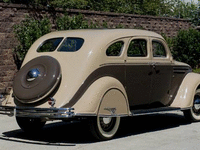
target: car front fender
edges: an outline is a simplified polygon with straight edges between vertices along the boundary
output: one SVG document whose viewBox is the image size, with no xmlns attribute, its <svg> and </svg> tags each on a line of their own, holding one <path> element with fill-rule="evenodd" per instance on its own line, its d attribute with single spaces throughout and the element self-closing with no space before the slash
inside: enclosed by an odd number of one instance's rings
<svg viewBox="0 0 200 150">
<path fill-rule="evenodd" d="M 173 107 L 180 107 L 181 109 L 185 109 L 189 108 L 193 106 L 193 101 L 196 89 L 200 86 L 200 75 L 195 73 L 188 73 L 183 80 L 181 84 L 173 102 L 171 105 Z"/>
</svg>

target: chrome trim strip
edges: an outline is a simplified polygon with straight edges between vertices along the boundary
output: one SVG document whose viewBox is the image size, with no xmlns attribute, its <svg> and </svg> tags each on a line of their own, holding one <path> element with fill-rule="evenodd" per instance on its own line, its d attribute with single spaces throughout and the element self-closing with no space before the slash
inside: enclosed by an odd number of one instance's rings
<svg viewBox="0 0 200 150">
<path fill-rule="evenodd" d="M 179 73 L 177 74 L 181 73 L 179 74 L 184 73 L 185 73 L 189 71 L 191 69 L 188 67 L 183 66 L 185 67 L 175 66 L 173 68 L 173 73 Z"/>
<path fill-rule="evenodd" d="M 95 113 L 76 113 L 74 116 L 80 117 L 78 116 L 83 117 L 96 116 L 97 116 Z"/>
<path fill-rule="evenodd" d="M 117 114 L 119 115 L 115 114 L 113 115 L 97 115 L 100 117 L 128 117 L 130 115 L 124 114 Z"/>
<path fill-rule="evenodd" d="M 192 107 L 188 107 L 184 108 L 181 108 L 181 111 L 188 110 L 192 109 Z"/>
<path fill-rule="evenodd" d="M 130 115 L 126 114 L 119 114 L 117 115 L 118 114 L 106 115 L 101 114 L 103 115 L 99 114 L 98 115 L 100 117 L 126 117 Z M 82 117 L 83 116 L 84 117 L 97 116 L 97 115 L 98 114 L 88 113 L 76 113 L 75 116 L 80 117 L 78 116 Z"/>
<path fill-rule="evenodd" d="M 147 109 L 137 110 L 131 110 L 131 114 L 132 112 L 131 116 L 133 116 L 146 115 L 153 114 L 161 112 L 164 113 L 162 112 L 176 111 L 180 111 L 181 109 L 182 108 L 172 107 L 160 107 L 158 108 Z"/>
</svg>

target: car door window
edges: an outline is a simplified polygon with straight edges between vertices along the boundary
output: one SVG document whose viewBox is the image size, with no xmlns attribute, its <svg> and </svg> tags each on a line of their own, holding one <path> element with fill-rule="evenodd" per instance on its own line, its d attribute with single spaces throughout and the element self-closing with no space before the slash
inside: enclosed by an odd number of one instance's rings
<svg viewBox="0 0 200 150">
<path fill-rule="evenodd" d="M 153 57 L 166 57 L 166 51 L 164 45 L 160 42 L 156 41 L 152 41 L 152 45 Z"/>
<path fill-rule="evenodd" d="M 127 56 L 130 57 L 146 57 L 147 55 L 147 41 L 143 39 L 135 39 L 131 41 L 127 52 Z"/>
<path fill-rule="evenodd" d="M 122 48 L 123 50 L 124 42 L 123 41 L 120 41 L 116 42 L 109 46 L 106 51 L 106 55 L 109 56 L 120 56 L 121 54 Z"/>
</svg>

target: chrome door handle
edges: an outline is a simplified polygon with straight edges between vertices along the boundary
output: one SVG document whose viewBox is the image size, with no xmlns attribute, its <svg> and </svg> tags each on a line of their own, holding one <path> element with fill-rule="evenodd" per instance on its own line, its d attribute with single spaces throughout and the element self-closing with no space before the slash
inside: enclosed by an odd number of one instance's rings
<svg viewBox="0 0 200 150">
<path fill-rule="evenodd" d="M 156 74 L 161 73 L 159 72 L 161 71 L 156 69 L 156 65 L 161 64 L 157 62 L 152 62 L 151 65 L 154 70 L 155 70 Z"/>
</svg>

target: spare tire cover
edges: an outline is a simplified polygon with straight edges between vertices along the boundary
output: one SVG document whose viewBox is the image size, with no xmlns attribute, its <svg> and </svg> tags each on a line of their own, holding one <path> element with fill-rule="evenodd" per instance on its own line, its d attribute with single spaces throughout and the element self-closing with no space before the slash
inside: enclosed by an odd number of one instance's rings
<svg viewBox="0 0 200 150">
<path fill-rule="evenodd" d="M 14 77 L 13 88 L 13 93 L 16 99 L 23 103 L 31 103 L 36 102 L 42 99 L 43 98 L 51 91 L 55 88 L 59 81 L 61 77 L 61 70 L 60 65 L 58 61 L 52 57 L 48 56 L 41 56 L 34 59 L 33 59 L 24 65 L 17 74 L 15 78 Z"/>
</svg>

